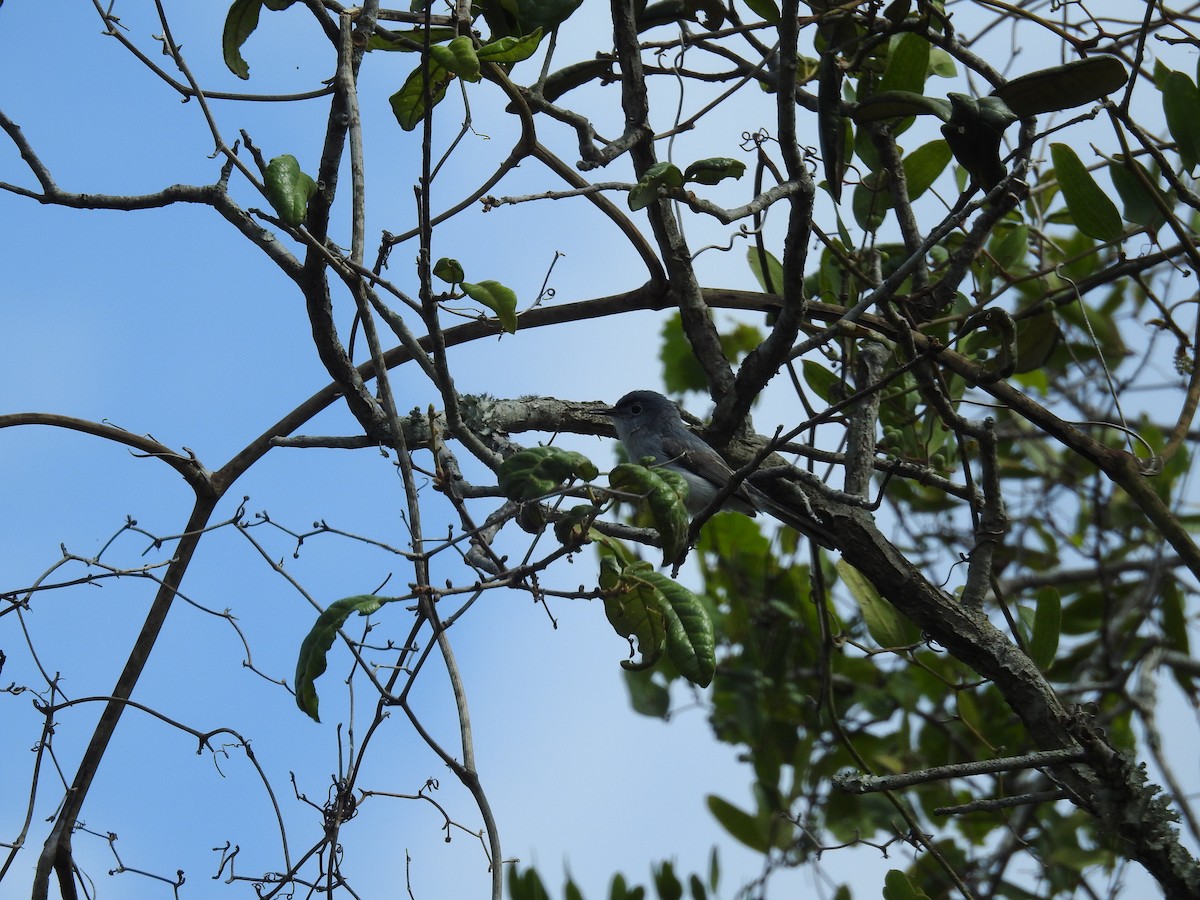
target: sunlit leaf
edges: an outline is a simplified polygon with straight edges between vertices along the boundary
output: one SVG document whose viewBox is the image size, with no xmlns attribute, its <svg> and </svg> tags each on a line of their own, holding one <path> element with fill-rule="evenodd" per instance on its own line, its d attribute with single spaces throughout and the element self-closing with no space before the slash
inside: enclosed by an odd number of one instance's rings
<svg viewBox="0 0 1200 900">
<path fill-rule="evenodd" d="M 689 518 L 685 504 L 686 498 L 686 483 L 669 480 L 670 473 L 662 469 L 653 469 L 634 463 L 624 463 L 613 468 L 609 475 L 610 488 L 615 491 L 644 498 L 662 542 L 664 557 L 667 562 L 677 560 L 686 548 Z"/>
<path fill-rule="evenodd" d="M 500 64 L 509 64 L 525 60 L 535 53 L 540 43 L 544 31 L 539 27 L 529 34 L 521 36 L 506 36 L 490 42 L 477 49 L 478 60 Z"/>
<path fill-rule="evenodd" d="M 685 171 L 683 177 L 685 182 L 694 182 L 706 185 L 714 185 L 725 179 L 740 179 L 744 173 L 746 168 L 745 164 L 739 160 L 723 157 L 715 157 L 696 161 L 689 165 Z"/>
<path fill-rule="evenodd" d="M 388 99 L 397 121 L 405 131 L 411 131 L 422 121 L 426 113 L 425 65 L 417 67 L 408 77 L 401 89 Z M 434 59 L 430 58 L 428 66 L 430 106 L 435 106 L 444 98 L 447 87 L 454 77 L 452 73 L 438 64 Z"/>
<path fill-rule="evenodd" d="M 516 313 L 517 299 L 515 292 L 495 280 L 487 280 L 477 283 L 461 282 L 461 288 L 471 299 L 492 310 L 496 315 L 503 330 L 511 334 L 516 332 L 518 325 Z"/>
<path fill-rule="evenodd" d="M 915 627 L 878 593 L 873 584 L 845 560 L 839 559 L 835 565 L 839 575 L 858 604 L 869 632 L 881 647 L 890 648 L 903 647 L 915 642 L 918 635 Z"/>
<path fill-rule="evenodd" d="M 338 600 L 331 604 L 321 613 L 313 627 L 301 643 L 294 681 L 297 707 L 319 723 L 319 700 L 315 687 L 315 680 L 327 669 L 327 655 L 341 626 L 352 613 L 367 615 L 375 612 L 386 600 L 374 595 L 357 595 Z"/>
<path fill-rule="evenodd" d="M 934 140 L 912 151 L 903 158 L 903 163 L 909 200 L 914 201 L 924 194 L 945 169 L 952 156 L 950 148 L 945 140 Z"/>
<path fill-rule="evenodd" d="M 505 496 L 515 501 L 527 501 L 548 495 L 563 486 L 568 480 L 576 478 L 589 481 L 597 477 L 598 471 L 594 464 L 582 454 L 556 447 L 536 447 L 520 451 L 506 459 L 498 469 L 498 483 Z"/>
<path fill-rule="evenodd" d="M 442 257 L 437 261 L 433 267 L 432 272 L 438 278 L 451 284 L 456 284 L 461 283 L 464 277 L 464 272 L 462 267 L 457 259 Z"/>
<path fill-rule="evenodd" d="M 430 56 L 440 67 L 469 82 L 476 82 L 480 80 L 480 60 L 476 53 L 471 38 L 465 35 L 459 35 L 446 44 L 435 44 L 430 47 Z"/>
<path fill-rule="evenodd" d="M 301 170 L 298 162 L 294 156 L 286 154 L 274 158 L 269 162 L 264 174 L 264 184 L 268 199 L 285 224 L 295 227 L 304 222 L 307 214 L 307 204 L 316 191 L 316 182 Z"/>
<path fill-rule="evenodd" d="M 222 50 L 225 63 L 232 73 L 244 80 L 250 78 L 248 65 L 240 53 L 240 48 L 258 25 L 263 0 L 234 0 L 227 13 L 224 25 L 222 40 Z"/>
</svg>

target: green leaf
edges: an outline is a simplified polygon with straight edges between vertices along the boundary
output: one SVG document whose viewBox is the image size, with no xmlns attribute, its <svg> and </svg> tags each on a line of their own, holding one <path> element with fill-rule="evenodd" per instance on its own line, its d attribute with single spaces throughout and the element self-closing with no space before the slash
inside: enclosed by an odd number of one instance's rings
<svg viewBox="0 0 1200 900">
<path fill-rule="evenodd" d="M 1112 241 L 1118 239 L 1123 231 L 1121 216 L 1106 192 L 1101 189 L 1070 146 L 1062 143 L 1052 143 L 1051 156 L 1068 210 L 1075 224 L 1084 234 L 1102 241 Z"/>
<path fill-rule="evenodd" d="M 771 253 L 765 250 L 761 251 L 756 247 L 750 247 L 747 251 L 747 259 L 752 272 L 761 288 L 764 292 L 776 294 L 781 293 L 783 284 L 783 271 L 781 262 Z"/>
<path fill-rule="evenodd" d="M 1122 62 L 1113 56 L 1095 56 L 1027 74 L 1013 79 L 993 91 L 992 95 L 1003 100 L 1021 119 L 1047 112 L 1070 109 L 1098 99 L 1117 90 L 1125 84 L 1128 75 Z"/>
<path fill-rule="evenodd" d="M 834 403 L 841 399 L 843 390 L 840 378 L 833 372 L 813 360 L 802 359 L 802 368 L 805 381 L 818 397 L 828 403 Z"/>
<path fill-rule="evenodd" d="M 263 0 L 234 0 L 227 14 L 223 29 L 222 48 L 225 63 L 231 72 L 241 79 L 249 80 L 249 68 L 240 52 L 241 47 L 249 36 L 257 28 Z"/>
<path fill-rule="evenodd" d="M 616 572 L 616 583 L 604 596 L 605 615 L 616 632 L 625 638 L 636 638 L 641 661 L 622 660 L 621 664 L 626 670 L 637 671 L 647 669 L 655 664 L 663 653 L 667 628 L 664 610 L 665 604 L 650 585 L 643 580 L 630 577 L 640 572 L 653 571 L 648 562 L 639 562 L 623 568 L 613 561 L 605 559 L 609 573 Z M 604 577 L 600 582 L 604 586 Z"/>
<path fill-rule="evenodd" d="M 294 227 L 299 226 L 306 218 L 308 201 L 316 192 L 316 184 L 313 179 L 302 171 L 296 158 L 288 153 L 274 158 L 269 162 L 264 175 L 264 183 L 268 199 L 282 220 L 288 225 Z"/>
<path fill-rule="evenodd" d="M 903 871 L 893 869 L 886 874 L 882 894 L 884 900 L 928 900 L 928 896 L 918 887 L 912 884 L 909 878 Z"/>
<path fill-rule="evenodd" d="M 682 900 L 683 892 L 683 886 L 674 872 L 672 862 L 664 860 L 659 868 L 652 872 L 656 891 L 660 900 Z"/>
<path fill-rule="evenodd" d="M 630 191 L 627 202 L 632 211 L 640 210 L 658 198 L 659 188 L 672 189 L 681 187 L 684 182 L 683 175 L 677 167 L 668 162 L 659 162 L 648 168 L 636 186 Z"/>
<path fill-rule="evenodd" d="M 761 826 L 759 818 L 735 806 L 717 795 L 707 795 L 706 802 L 711 813 L 730 835 L 751 849 L 763 854 L 768 853 L 771 848 L 770 836 Z"/>
<path fill-rule="evenodd" d="M 747 168 L 743 162 L 731 158 L 717 157 L 695 161 L 686 168 L 683 178 L 685 182 L 694 182 L 706 185 L 714 185 L 725 179 L 740 179 Z"/>
<path fill-rule="evenodd" d="M 918 637 L 916 628 L 891 605 L 859 571 L 843 559 L 839 559 L 835 565 L 839 575 L 858 604 L 869 633 L 882 648 L 894 648 L 906 646 L 915 642 Z"/>
<path fill-rule="evenodd" d="M 319 723 L 318 709 L 319 701 L 315 688 L 315 680 L 327 669 L 327 654 L 342 624 L 354 611 L 365 616 L 374 612 L 387 600 L 374 595 L 357 595 L 335 601 L 321 613 L 313 627 L 302 642 L 298 658 L 294 682 L 297 707 Z"/>
<path fill-rule="evenodd" d="M 949 121 L 952 114 L 952 107 L 949 101 L 908 91 L 889 91 L 875 94 L 859 102 L 851 112 L 851 118 L 857 122 L 879 121 L 884 119 L 929 114 L 936 116 L 944 121 Z"/>
<path fill-rule="evenodd" d="M 424 66 L 420 64 L 408 77 L 401 89 L 390 97 L 389 101 L 397 121 L 404 130 L 411 131 L 422 121 L 426 113 Z M 444 97 L 448 86 L 454 76 L 450 71 L 442 67 L 431 57 L 428 62 L 431 106 L 436 106 Z"/>
<path fill-rule="evenodd" d="M 448 44 L 435 44 L 430 47 L 430 57 L 442 68 L 470 82 L 478 82 L 480 78 L 480 62 L 470 37 L 465 35 L 460 35 L 451 40 Z"/>
<path fill-rule="evenodd" d="M 1177 145 L 1183 168 L 1190 173 L 1200 161 L 1200 93 L 1192 79 L 1182 72 L 1172 71 L 1166 77 L 1161 87 L 1163 107 L 1168 129 Z"/>
<path fill-rule="evenodd" d="M 665 719 L 670 708 L 670 697 L 668 688 L 654 679 L 650 672 L 624 669 L 623 674 L 625 683 L 630 696 L 630 702 L 634 711 L 644 716 Z"/>
<path fill-rule="evenodd" d="M 519 36 L 510 36 L 497 39 L 484 45 L 477 50 L 478 60 L 500 64 L 509 64 L 525 60 L 536 52 L 543 34 L 543 29 L 539 27 L 530 34 Z"/>
<path fill-rule="evenodd" d="M 949 145 L 943 140 L 934 140 L 914 150 L 903 158 L 903 163 L 909 200 L 914 201 L 928 190 L 945 169 L 952 156 Z"/>
<path fill-rule="evenodd" d="M 444 281 L 451 284 L 456 284 L 461 283 L 464 277 L 464 272 L 462 267 L 457 259 L 442 257 L 435 264 L 432 271 L 435 276 Z"/>
<path fill-rule="evenodd" d="M 493 280 L 486 280 L 476 284 L 461 282 L 462 289 L 471 299 L 492 310 L 496 315 L 503 330 L 512 335 L 517 329 L 516 307 L 517 303 L 516 294 L 509 288 Z"/>
<path fill-rule="evenodd" d="M 498 483 L 507 498 L 516 501 L 527 501 L 545 496 L 557 490 L 569 479 L 578 478 L 589 482 L 599 475 L 596 466 L 582 454 L 556 447 L 536 447 L 523 450 L 511 456 L 502 463 L 498 471 Z"/>
<path fill-rule="evenodd" d="M 715 642 L 713 626 L 706 609 L 697 596 L 664 574 L 653 571 L 636 573 L 653 587 L 660 601 L 666 625 L 666 651 L 673 665 L 689 681 L 703 688 L 710 684 L 715 673 Z"/>
<path fill-rule="evenodd" d="M 900 91 L 913 92 L 919 94 L 923 91 L 929 68 L 930 42 L 914 32 L 905 32 L 894 38 L 885 69 L 879 81 L 878 92 Z"/>
<path fill-rule="evenodd" d="M 1058 591 L 1051 587 L 1045 587 L 1038 591 L 1032 632 L 1029 649 L 1030 658 L 1040 670 L 1045 671 L 1049 669 L 1057 654 L 1061 630 L 1061 603 Z"/>
<path fill-rule="evenodd" d="M 1127 160 L 1123 154 L 1117 154 L 1109 163 L 1109 173 L 1123 204 L 1123 218 L 1127 221 L 1157 231 L 1166 221 L 1166 215 L 1163 211 L 1164 207 L 1169 208 L 1170 204 L 1165 194 L 1158 188 L 1155 178 L 1146 167 L 1133 160 Z M 1140 171 L 1141 178 L 1133 167 Z"/>
<path fill-rule="evenodd" d="M 686 484 L 678 477 L 664 469 L 653 469 L 634 463 L 624 463 L 613 468 L 609 475 L 609 483 L 612 490 L 637 496 L 644 497 L 655 526 L 661 538 L 665 564 L 680 558 L 686 549 L 689 519 L 686 507 Z"/>
<path fill-rule="evenodd" d="M 746 6 L 753 12 L 769 24 L 777 24 L 780 20 L 780 10 L 775 0 L 745 0 Z"/>
</svg>

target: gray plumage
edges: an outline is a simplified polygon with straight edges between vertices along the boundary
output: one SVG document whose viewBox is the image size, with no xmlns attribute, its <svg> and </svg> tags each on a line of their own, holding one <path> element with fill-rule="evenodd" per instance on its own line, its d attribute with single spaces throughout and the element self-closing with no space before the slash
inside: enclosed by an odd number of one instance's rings
<svg viewBox="0 0 1200 900">
<path fill-rule="evenodd" d="M 656 465 L 678 473 L 688 483 L 689 491 L 686 505 L 690 514 L 696 515 L 706 508 L 718 493 L 733 477 L 733 471 L 714 449 L 686 426 L 676 405 L 666 397 L 653 391 L 638 390 L 625 395 L 606 414 L 613 422 L 619 438 L 631 460 L 637 462 L 649 456 Z M 721 507 L 753 516 L 756 510 L 766 512 L 827 548 L 835 549 L 832 535 L 808 509 L 800 510 L 780 503 L 747 481 L 743 481 Z"/>
</svg>

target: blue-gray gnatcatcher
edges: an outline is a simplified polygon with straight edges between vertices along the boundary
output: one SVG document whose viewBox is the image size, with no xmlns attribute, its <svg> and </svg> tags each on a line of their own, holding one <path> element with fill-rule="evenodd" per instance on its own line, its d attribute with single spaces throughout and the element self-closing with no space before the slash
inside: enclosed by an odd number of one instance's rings
<svg viewBox="0 0 1200 900">
<path fill-rule="evenodd" d="M 688 484 L 687 509 L 693 516 L 703 511 L 733 476 L 733 471 L 713 448 L 686 426 L 676 405 L 666 397 L 653 391 L 639 390 L 627 394 L 605 413 L 613 422 L 619 438 L 631 460 L 635 462 L 650 456 L 658 466 L 678 473 Z M 756 510 L 766 512 L 827 548 L 836 548 L 832 535 L 808 509 L 800 510 L 781 504 L 747 481 L 743 481 L 721 507 L 753 516 Z"/>
</svg>

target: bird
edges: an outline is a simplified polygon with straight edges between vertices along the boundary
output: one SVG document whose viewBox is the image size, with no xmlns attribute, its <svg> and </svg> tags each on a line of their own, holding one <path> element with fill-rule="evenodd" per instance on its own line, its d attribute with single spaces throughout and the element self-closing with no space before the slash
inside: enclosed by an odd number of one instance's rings
<svg viewBox="0 0 1200 900">
<path fill-rule="evenodd" d="M 661 394 L 647 390 L 636 390 L 625 395 L 612 407 L 603 412 L 614 424 L 617 435 L 632 461 L 652 458 L 654 465 L 678 473 L 688 485 L 687 511 L 694 516 L 705 510 L 716 496 L 733 478 L 734 472 L 717 451 L 687 427 L 676 404 Z M 836 545 L 832 534 L 810 509 L 800 509 L 781 503 L 747 481 L 743 481 L 721 506 L 752 517 L 759 511 L 767 513 L 828 549 L 835 549 Z"/>
</svg>

